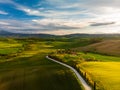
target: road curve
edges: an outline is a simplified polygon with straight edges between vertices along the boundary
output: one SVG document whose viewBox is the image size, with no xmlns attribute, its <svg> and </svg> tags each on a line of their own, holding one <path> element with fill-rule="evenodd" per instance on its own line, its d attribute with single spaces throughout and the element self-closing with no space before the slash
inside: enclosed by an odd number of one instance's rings
<svg viewBox="0 0 120 90">
<path fill-rule="evenodd" d="M 46 58 L 52 61 L 62 65 L 72 70 L 75 74 L 79 80 L 80 82 L 83 86 L 85 90 L 93 90 L 91 88 L 82 77 L 74 68 L 66 64 L 51 58 L 47 56 L 46 57 Z"/>
</svg>

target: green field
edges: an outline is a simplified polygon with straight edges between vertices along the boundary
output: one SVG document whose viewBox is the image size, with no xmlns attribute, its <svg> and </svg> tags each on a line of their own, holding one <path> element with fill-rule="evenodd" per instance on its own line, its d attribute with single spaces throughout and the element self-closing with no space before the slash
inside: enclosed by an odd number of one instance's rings
<svg viewBox="0 0 120 90">
<path fill-rule="evenodd" d="M 92 56 L 96 58 L 97 60 L 107 62 L 120 62 L 120 57 L 110 56 L 103 55 L 92 53 L 87 53 L 87 56 Z"/>
<path fill-rule="evenodd" d="M 81 68 L 90 75 L 91 79 L 95 81 L 100 90 L 119 90 L 120 86 L 120 71 L 119 73 L 120 69 L 120 62 L 84 62 L 86 63 L 79 64 L 78 67 Z"/>
<path fill-rule="evenodd" d="M 21 48 L 22 44 L 20 43 L 16 43 L 18 42 L 14 43 L 15 42 L 12 43 L 2 41 L 1 43 L 0 41 L 0 54 L 9 54 L 19 52 L 17 51 Z"/>
<path fill-rule="evenodd" d="M 52 51 L 54 51 L 54 47 L 55 48 L 53 43 L 49 45 L 48 46 L 47 41 L 33 40 L 29 41 L 31 40 L 22 39 L 24 40 L 16 40 L 16 43 L 8 42 L 1 41 L 0 44 L 0 48 L 4 49 L 6 55 L 1 57 L 0 60 L 0 90 L 81 90 L 82 86 L 78 82 L 76 78 L 76 77 L 71 70 L 53 62 L 45 58 L 46 55 Z M 27 46 L 21 48 L 25 48 L 21 52 L 14 51 L 14 48 L 18 48 L 19 51 L 19 48 L 25 43 L 27 43 Z M 8 55 L 11 54 L 16 52 L 17 56 L 11 57 Z M 6 56 L 9 57 L 8 59 L 5 58 Z M 11 48 L 11 49 L 8 53 L 9 48 Z M 5 53 L 1 51 L 2 54 Z"/>
<path fill-rule="evenodd" d="M 119 73 L 120 69 L 120 57 L 110 56 L 102 55 L 93 53 L 89 53 L 85 54 L 81 52 L 79 52 L 76 54 L 61 53 L 57 54 L 59 53 L 52 54 L 52 57 L 57 59 L 74 67 L 84 75 L 82 76 L 88 78 L 86 79 L 92 86 L 95 81 L 96 83 L 96 89 L 99 90 L 118 90 L 120 87 L 120 71 Z M 86 77 L 85 75 L 86 72 Z"/>
<path fill-rule="evenodd" d="M 0 90 L 83 90 L 83 88 L 80 83 L 79 84 L 76 78 L 76 77 L 71 70 L 53 62 L 45 58 L 46 55 L 51 55 L 63 62 L 68 64 L 74 67 L 84 75 L 86 72 L 86 77 L 89 84 L 93 85 L 93 82 L 96 82 L 96 89 L 99 90 L 118 90 L 120 87 L 119 82 L 120 84 L 120 72 L 119 74 L 120 68 L 120 57 L 112 56 L 108 56 L 105 54 L 101 54 L 90 52 L 81 52 L 75 49 L 85 48 L 84 47 L 84 46 L 88 46 L 102 41 L 100 41 L 95 39 L 82 38 L 64 39 L 36 39 L 32 38 L 14 39 L 9 39 L 5 38 L 7 39 L 0 39 Z"/>
</svg>

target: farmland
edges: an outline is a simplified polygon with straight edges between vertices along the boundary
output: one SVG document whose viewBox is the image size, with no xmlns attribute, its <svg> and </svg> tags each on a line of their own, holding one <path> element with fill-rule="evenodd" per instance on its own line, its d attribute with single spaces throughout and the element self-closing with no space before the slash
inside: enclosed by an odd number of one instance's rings
<svg viewBox="0 0 120 90">
<path fill-rule="evenodd" d="M 120 58 L 120 51 L 119 53 L 120 49 L 120 40 L 119 39 L 117 40 L 104 40 L 101 42 L 93 44 L 86 46 L 83 48 L 79 47 L 81 48 L 76 48 L 78 49 L 82 49 L 84 51 L 88 51 L 101 54 L 115 56 L 119 56 Z"/>
<path fill-rule="evenodd" d="M 76 77 L 71 70 L 67 68 L 53 62 L 45 58 L 46 55 L 50 55 L 63 62 L 68 64 L 72 66 L 82 73 L 84 78 L 84 74 L 86 73 L 87 82 L 91 85 L 95 82 L 96 82 L 96 89 L 99 90 L 118 90 L 118 88 L 120 88 L 119 84 L 120 78 L 119 68 L 120 64 L 120 58 L 118 55 L 118 51 L 114 48 L 113 48 L 116 53 L 113 54 L 115 55 L 107 55 L 101 52 L 99 52 L 99 49 L 95 49 L 98 50 L 96 52 L 89 50 L 89 48 L 95 45 L 97 47 L 95 48 L 100 47 L 99 43 L 106 42 L 99 39 L 79 38 L 67 39 L 61 38 L 63 39 L 49 39 L 27 38 L 15 38 L 17 39 L 9 38 L 2 38 L 4 39 L 0 39 L 0 90 L 83 90 L 83 88 L 80 83 L 79 84 L 76 78 Z M 87 51 L 84 51 L 84 47 L 88 49 Z M 117 47 L 119 46 L 117 43 Z M 107 47 L 106 50 L 107 52 Z"/>
<path fill-rule="evenodd" d="M 120 90 L 120 0 L 0 0 L 0 90 Z"/>
<path fill-rule="evenodd" d="M 72 71 L 58 64 L 52 62 L 46 59 L 45 56 L 49 53 L 55 49 L 50 49 L 54 47 L 53 44 L 49 45 L 45 43 L 48 43 L 44 41 L 34 40 L 20 39 L 22 40 L 14 40 L 14 42 L 8 42 L 0 41 L 0 48 L 5 51 L 5 53 L 3 52 L 1 51 L 2 54 L 1 55 L 4 53 L 4 56 L 1 56 L 0 60 L 0 90 L 78 90 L 82 88 L 80 84 L 78 82 L 75 76 Z M 10 54 L 16 54 L 12 57 L 10 57 Z M 22 50 L 19 52 L 17 51 Z M 17 49 L 17 50 L 15 49 L 16 47 Z"/>
<path fill-rule="evenodd" d="M 66 49 L 60 50 L 53 54 L 51 56 L 56 59 L 68 64 L 74 67 L 79 71 L 80 71 L 81 74 L 83 74 L 83 77 L 86 78 L 86 79 L 91 86 L 95 83 L 96 83 L 96 89 L 99 90 L 118 90 L 120 87 L 119 82 L 120 84 L 120 72 L 119 74 L 120 69 L 119 66 L 120 68 L 120 57 L 116 57 L 118 51 L 117 50 L 115 55 L 114 53 L 115 56 L 107 55 L 103 53 L 99 54 L 101 53 L 96 53 L 92 51 L 90 52 L 91 51 L 83 52 L 85 51 L 81 52 L 84 49 L 78 50 L 78 49 L 83 48 L 84 48 L 84 47 L 80 47 L 81 48 L 74 49 L 76 50 L 72 49 L 71 50 Z M 106 52 L 107 50 L 108 49 L 109 51 L 109 48 L 107 48 L 106 47 Z M 89 45 L 87 46 L 86 45 L 85 48 L 88 47 Z M 93 44 L 93 45 L 97 45 L 97 42 L 96 44 Z M 92 44 L 91 44 L 90 46 L 92 46 Z M 118 43 L 117 46 L 119 46 Z M 101 47 L 100 46 L 100 45 L 97 46 Z M 100 43 L 102 43 L 101 41 Z M 98 43 L 99 44 L 99 41 Z M 114 46 L 114 43 L 113 44 Z"/>
</svg>

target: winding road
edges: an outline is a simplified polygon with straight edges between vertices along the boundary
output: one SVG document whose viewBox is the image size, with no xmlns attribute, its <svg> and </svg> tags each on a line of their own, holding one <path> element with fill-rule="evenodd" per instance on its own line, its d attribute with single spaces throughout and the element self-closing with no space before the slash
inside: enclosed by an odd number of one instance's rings
<svg viewBox="0 0 120 90">
<path fill-rule="evenodd" d="M 83 86 L 85 90 L 93 90 L 91 88 L 82 77 L 74 68 L 64 63 L 58 61 L 47 56 L 46 57 L 46 58 L 52 61 L 62 65 L 72 70 L 75 74 Z"/>
</svg>

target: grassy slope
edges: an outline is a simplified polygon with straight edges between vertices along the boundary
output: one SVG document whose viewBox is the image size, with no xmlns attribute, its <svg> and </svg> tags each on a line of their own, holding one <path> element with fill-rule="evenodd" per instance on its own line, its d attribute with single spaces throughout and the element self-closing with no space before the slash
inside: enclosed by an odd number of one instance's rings
<svg viewBox="0 0 120 90">
<path fill-rule="evenodd" d="M 79 85 L 73 73 L 68 69 L 62 66 L 57 64 L 50 61 L 45 58 L 45 55 L 53 50 L 52 47 L 54 47 L 54 44 L 49 45 L 44 42 L 40 42 L 35 44 L 34 43 L 29 45 L 31 47 L 27 49 L 28 50 L 22 52 L 22 54 L 19 54 L 21 55 L 16 57 L 8 60 L 7 59 L 0 63 L 0 90 L 80 90 L 81 88 L 80 83 Z"/>
<path fill-rule="evenodd" d="M 89 45 L 83 48 L 79 48 L 81 49 L 93 52 L 95 52 L 108 55 L 120 56 L 120 40 L 107 40 L 97 43 Z"/>
<path fill-rule="evenodd" d="M 99 88 L 101 90 L 105 89 L 106 90 L 118 90 L 120 87 L 119 82 L 120 84 L 120 72 L 119 74 L 120 68 L 120 57 L 116 57 L 114 56 L 119 56 L 120 54 L 120 47 L 119 49 L 120 45 L 120 41 L 119 39 L 117 40 L 108 40 L 101 42 L 95 43 L 95 44 L 91 44 L 91 43 L 89 40 L 85 41 L 83 40 L 84 41 L 79 40 L 75 41 L 74 40 L 70 42 L 69 41 L 69 45 L 65 43 L 66 44 L 60 45 L 60 46 L 68 48 L 74 48 L 80 46 L 82 46 L 83 49 L 83 46 L 87 46 L 84 48 L 87 49 L 93 52 L 102 53 L 100 54 L 115 55 L 113 56 L 109 56 L 103 55 L 92 53 L 88 53 L 84 56 L 87 57 L 93 57 L 98 60 L 100 61 L 98 62 L 89 62 L 81 63 L 81 61 L 80 60 L 81 56 L 77 57 L 73 55 L 69 56 L 70 55 L 65 55 L 65 58 L 64 55 L 59 56 L 58 54 L 58 57 L 61 57 L 64 61 L 65 62 L 71 65 L 76 62 L 77 63 L 79 63 L 80 61 L 80 64 L 77 65 L 81 67 L 79 68 L 84 70 L 85 73 L 86 71 L 88 75 L 89 73 L 90 78 L 94 81 L 96 81 L 98 86 L 96 87 Z M 90 43 L 91 45 L 89 45 Z"/>
<path fill-rule="evenodd" d="M 22 44 L 15 42 L 11 43 L 2 41 L 1 43 L 0 41 L 0 54 L 7 54 L 16 53 L 19 49 L 19 47 L 20 49 Z"/>
<path fill-rule="evenodd" d="M 81 58 L 81 56 L 77 56 L 77 57 L 73 55 L 61 54 L 62 55 L 57 54 L 57 58 L 58 56 L 61 60 L 62 58 L 64 63 L 65 62 L 71 65 L 74 63 L 77 63 L 80 69 L 81 69 L 85 72 L 87 72 L 92 80 L 97 82 L 98 87 L 96 87 L 100 89 L 98 90 L 104 90 L 102 89 L 109 90 L 118 90 L 120 87 L 119 82 L 120 84 L 120 72 L 119 74 L 120 68 L 120 57 L 115 57 L 120 55 L 119 52 L 120 54 L 119 50 L 120 52 L 119 44 L 120 46 L 120 40 L 107 40 L 105 41 L 93 44 L 87 46 L 86 45 L 84 49 L 87 49 L 93 52 L 101 53 L 102 54 L 89 53 L 85 54 L 85 57 L 93 57 L 99 61 L 95 62 L 84 62 L 80 60 Z M 81 46 L 81 44 L 76 45 L 72 44 L 73 46 L 70 47 L 80 46 L 79 45 Z M 109 55 L 115 55 L 113 56 L 106 56 L 106 54 Z M 76 49 L 80 49 L 84 47 L 79 47 L 81 48 L 74 48 Z M 67 48 L 67 45 L 66 46 Z"/>
<path fill-rule="evenodd" d="M 88 45 L 90 44 L 89 40 L 87 41 L 82 41 L 78 39 L 75 41 L 76 40 L 64 41 L 43 41 L 35 44 L 33 43 L 29 45 L 30 47 L 27 51 L 21 52 L 23 53 L 19 56 L 13 59 L 8 59 L 10 60 L 5 62 L 0 63 L 0 90 L 46 90 L 71 90 L 77 90 L 81 88 L 77 82 L 74 76 L 70 70 L 63 67 L 46 59 L 45 60 L 45 55 L 52 51 L 54 51 L 54 47 L 55 49 L 64 48 L 75 48 L 81 46 Z M 119 74 L 120 76 L 119 69 L 119 62 L 120 58 L 118 57 L 108 56 L 90 53 L 89 53 L 86 55 L 94 57 L 99 60 L 101 61 L 99 62 L 87 62 L 79 64 L 77 64 L 81 66 L 80 67 L 84 69 L 84 71 L 88 72 L 91 78 L 96 81 L 99 84 L 100 88 L 105 87 L 105 90 L 118 90 L 120 81 Z M 70 60 L 68 56 L 66 60 L 67 63 L 67 59 L 71 64 L 73 63 L 72 61 L 74 58 L 74 62 L 80 62 L 76 60 L 77 58 L 73 56 L 70 56 Z M 118 46 L 120 44 L 113 44 Z M 108 49 L 110 48 L 106 48 L 106 50 Z M 23 41 L 22 41 L 23 43 L 25 42 Z"/>
<path fill-rule="evenodd" d="M 120 87 L 119 82 L 120 84 L 120 71 L 119 73 L 120 69 L 120 57 L 108 56 L 103 55 L 95 54 L 90 53 L 86 54 L 81 53 L 81 54 L 79 54 L 79 56 L 67 54 L 61 54 L 53 55 L 57 57 L 64 62 L 68 64 L 73 66 L 74 65 L 76 64 L 77 67 L 85 73 L 86 72 L 87 74 L 87 76 L 89 79 L 90 77 L 92 81 L 96 81 L 97 85 L 97 90 L 118 90 Z M 90 62 L 84 61 L 85 58 L 89 58 L 87 57 L 93 57 L 98 60 L 100 61 L 88 61 Z M 82 57 L 81 55 L 82 54 Z"/>
<path fill-rule="evenodd" d="M 91 53 L 87 53 L 87 56 L 92 56 L 96 58 L 97 60 L 107 62 L 120 62 L 120 57 L 110 56 L 103 55 L 99 54 Z"/>
<path fill-rule="evenodd" d="M 100 85 L 98 86 L 101 86 L 105 88 L 105 90 L 118 90 L 120 87 L 120 77 L 119 79 L 120 75 L 120 57 L 116 57 L 114 56 L 119 56 L 120 54 L 120 47 L 119 49 L 120 45 L 120 40 L 108 40 L 94 44 L 89 45 L 84 48 L 84 49 L 88 49 L 88 52 L 90 49 L 90 51 L 99 53 L 104 54 L 111 55 L 115 55 L 113 56 L 109 56 L 97 54 L 91 53 L 87 53 L 88 56 L 94 56 L 96 59 L 102 61 L 100 62 L 87 62 L 79 64 L 80 68 L 81 68 L 85 71 L 89 73 L 90 77 Z"/>
</svg>

